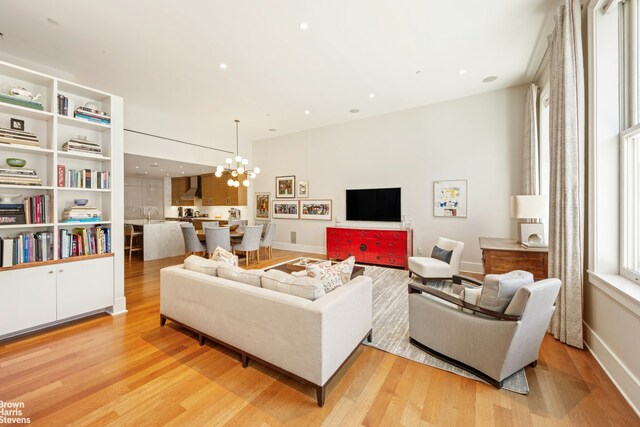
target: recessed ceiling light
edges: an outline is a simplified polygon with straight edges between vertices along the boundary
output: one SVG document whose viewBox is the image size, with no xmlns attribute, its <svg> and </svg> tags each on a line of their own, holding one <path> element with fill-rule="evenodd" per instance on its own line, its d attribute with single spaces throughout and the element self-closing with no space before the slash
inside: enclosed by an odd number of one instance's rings
<svg viewBox="0 0 640 427">
<path fill-rule="evenodd" d="M 144 173 L 147 174 L 148 174 L 148 171 L 146 169 Z"/>
<path fill-rule="evenodd" d="M 169 176 L 169 173 L 166 173 L 166 176 Z"/>
<path fill-rule="evenodd" d="M 163 169 L 161 167 L 160 171 L 163 172 Z"/>
<path fill-rule="evenodd" d="M 59 25 L 59 22 L 55 20 L 52 18 L 48 18 L 47 20 L 50 24 L 55 25 Z"/>
<path fill-rule="evenodd" d="M 270 128 L 270 129 L 267 130 L 271 132 L 275 132 L 278 130 L 274 128 Z"/>
<path fill-rule="evenodd" d="M 459 72 L 460 75 L 462 75 L 466 73 L 466 70 L 464 69 L 460 69 Z"/>
<path fill-rule="evenodd" d="M 135 166 L 136 169 L 140 168 L 138 167 L 140 166 Z"/>
<path fill-rule="evenodd" d="M 182 169 L 183 167 L 184 166 L 180 165 L 179 168 Z"/>
<path fill-rule="evenodd" d="M 200 171 L 204 171 L 204 169 L 202 168 L 200 168 Z"/>
<path fill-rule="evenodd" d="M 375 94 L 374 93 L 370 93 L 369 96 L 369 98 L 374 98 L 375 96 Z"/>
<path fill-rule="evenodd" d="M 309 115 L 311 112 L 309 110 L 305 110 L 304 113 L 305 115 Z"/>
<path fill-rule="evenodd" d="M 183 171 L 180 173 L 184 174 L 186 172 Z"/>
<path fill-rule="evenodd" d="M 483 78 L 483 82 L 487 83 L 492 82 L 496 80 L 497 80 L 497 76 L 489 76 L 484 79 Z"/>
<path fill-rule="evenodd" d="M 354 109 L 356 108 L 349 110 L 349 112 L 354 114 L 359 113 L 360 110 L 358 109 Z"/>
<path fill-rule="evenodd" d="M 223 70 L 228 68 L 227 64 L 225 63 L 220 63 L 219 65 L 220 69 L 224 69 Z"/>
<path fill-rule="evenodd" d="M 307 22 L 303 22 L 299 24 L 299 28 L 304 31 L 305 29 L 306 31 L 309 27 L 309 26 Z"/>
</svg>

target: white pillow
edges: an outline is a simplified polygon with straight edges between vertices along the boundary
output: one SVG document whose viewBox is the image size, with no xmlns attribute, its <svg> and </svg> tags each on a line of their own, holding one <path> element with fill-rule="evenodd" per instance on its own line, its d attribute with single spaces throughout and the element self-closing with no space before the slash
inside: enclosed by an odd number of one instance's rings
<svg viewBox="0 0 640 427">
<path fill-rule="evenodd" d="M 529 272 L 518 270 L 499 275 L 495 274 L 490 274 L 485 276 L 481 295 L 477 305 L 483 308 L 503 313 L 511 301 L 513 297 L 520 288 L 534 282 L 533 274 Z"/>
<path fill-rule="evenodd" d="M 214 260 L 204 258 L 196 255 L 192 255 L 185 259 L 184 264 L 184 269 L 193 271 L 213 276 L 217 276 L 217 267 L 221 265 L 221 263 Z"/>
<path fill-rule="evenodd" d="M 355 262 L 355 257 L 353 256 L 341 262 L 332 265 L 328 262 L 312 265 L 307 267 L 308 276 L 319 278 L 324 285 L 326 294 L 334 290 L 338 287 L 349 282 L 350 281 Z"/>
<path fill-rule="evenodd" d="M 238 267 L 238 257 L 234 255 L 230 252 L 221 247 L 217 246 L 212 255 L 212 259 L 221 263 L 233 265 Z"/>
<path fill-rule="evenodd" d="M 473 305 L 477 305 L 481 295 L 482 289 L 481 287 L 475 288 L 469 288 L 465 287 L 458 296 L 461 300 Z M 460 307 L 461 310 L 468 313 L 475 314 L 473 311 Z"/>
<path fill-rule="evenodd" d="M 262 288 L 268 289 L 308 299 L 313 301 L 325 295 L 324 285 L 318 279 L 310 277 L 296 277 L 279 270 L 272 269 L 264 273 L 261 277 Z"/>
<path fill-rule="evenodd" d="M 217 272 L 219 277 L 239 282 L 258 287 L 261 287 L 261 277 L 265 272 L 262 270 L 246 270 L 237 266 L 227 264 L 223 264 L 218 267 Z"/>
</svg>

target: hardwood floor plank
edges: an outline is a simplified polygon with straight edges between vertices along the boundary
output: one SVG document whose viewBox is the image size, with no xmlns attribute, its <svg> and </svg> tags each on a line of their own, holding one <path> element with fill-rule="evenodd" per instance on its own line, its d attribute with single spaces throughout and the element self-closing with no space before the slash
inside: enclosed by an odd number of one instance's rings
<svg viewBox="0 0 640 427">
<path fill-rule="evenodd" d="M 201 348 L 194 334 L 169 321 L 165 327 L 159 327 L 159 272 L 163 267 L 182 263 L 183 257 L 148 262 L 134 261 L 126 264 L 125 273 L 128 314 L 114 317 L 103 314 L 0 342 L 0 401 L 25 401 L 24 416 L 31 417 L 33 425 L 105 426 L 109 425 L 174 426 L 222 425 L 239 426 L 290 426 L 485 425 L 543 426 L 574 425 L 640 425 L 639 420 L 590 353 L 565 346 L 548 335 L 543 341 L 538 368 L 526 368 L 531 391 L 527 397 L 502 390 L 372 348 L 361 346 L 329 385 L 326 404 L 322 409 L 317 406 L 313 388 L 295 381 L 255 362 L 243 369 L 237 353 L 210 342 Z M 319 257 L 313 254 L 275 250 L 273 259 L 250 264 L 250 268 L 262 268 L 300 256 Z"/>
</svg>

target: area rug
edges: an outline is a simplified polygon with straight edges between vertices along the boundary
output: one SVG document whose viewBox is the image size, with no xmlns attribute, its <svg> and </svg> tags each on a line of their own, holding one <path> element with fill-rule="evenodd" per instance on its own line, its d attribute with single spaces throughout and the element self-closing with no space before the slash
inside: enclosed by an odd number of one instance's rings
<svg viewBox="0 0 640 427">
<path fill-rule="evenodd" d="M 408 299 L 407 284 L 413 280 L 419 283 L 416 278 L 409 278 L 407 270 L 403 270 L 371 266 L 367 266 L 364 274 L 372 278 L 373 282 L 373 342 L 369 343 L 365 340 L 365 344 L 399 356 L 465 377 L 483 382 L 483 380 L 473 374 L 441 360 L 429 354 L 410 344 L 409 340 Z M 529 388 L 524 369 L 522 369 L 504 380 L 502 388 L 521 394 L 528 394 Z M 450 282 L 443 282 L 431 286 L 438 287 L 444 291 L 450 291 Z"/>
</svg>

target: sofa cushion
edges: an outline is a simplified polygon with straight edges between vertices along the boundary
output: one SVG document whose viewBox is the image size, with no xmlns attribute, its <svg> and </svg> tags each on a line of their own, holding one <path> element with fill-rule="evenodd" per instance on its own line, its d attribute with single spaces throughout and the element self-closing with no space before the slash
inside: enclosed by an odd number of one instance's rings
<svg viewBox="0 0 640 427">
<path fill-rule="evenodd" d="M 184 264 L 184 269 L 193 271 L 205 274 L 212 276 L 217 276 L 217 267 L 221 265 L 221 263 L 217 261 L 211 259 L 207 259 L 196 255 L 192 255 L 185 259 Z"/>
<path fill-rule="evenodd" d="M 482 289 L 481 287 L 475 288 L 470 288 L 464 287 L 458 297 L 463 301 L 473 305 L 478 305 L 478 301 L 479 301 Z M 468 309 L 460 308 L 463 311 L 469 313 L 474 314 L 474 312 Z"/>
<path fill-rule="evenodd" d="M 525 271 L 518 270 L 499 275 L 495 274 L 490 274 L 485 276 L 481 295 L 477 305 L 483 308 L 497 312 L 504 313 L 507 307 L 518 290 L 522 287 L 534 282 L 533 274 Z"/>
<path fill-rule="evenodd" d="M 440 260 L 428 257 L 410 257 L 408 261 L 409 269 L 416 274 L 424 278 L 447 278 L 452 276 L 452 271 L 449 264 Z"/>
<path fill-rule="evenodd" d="M 352 256 L 339 263 L 334 264 L 332 265 L 330 261 L 307 266 L 307 272 L 309 276 L 319 278 L 323 284 L 327 293 L 332 291 L 338 287 L 349 282 L 351 280 L 351 276 L 355 263 L 355 257 Z"/>
<path fill-rule="evenodd" d="M 436 245 L 433 249 L 430 257 L 444 262 L 450 265 L 450 261 L 453 253 L 453 250 L 446 250 L 441 248 Z"/>
<path fill-rule="evenodd" d="M 261 277 L 265 272 L 262 270 L 246 270 L 237 266 L 227 264 L 223 264 L 218 267 L 217 272 L 218 277 L 219 277 L 259 287 L 261 286 Z"/>
<path fill-rule="evenodd" d="M 212 259 L 221 263 L 228 264 L 236 266 L 238 265 L 238 257 L 234 255 L 230 252 L 221 247 L 217 246 L 211 257 Z"/>
<path fill-rule="evenodd" d="M 310 277 L 296 277 L 279 270 L 272 269 L 264 273 L 261 277 L 261 283 L 263 288 L 285 293 L 311 300 L 316 300 L 326 293 L 322 282 L 316 278 Z"/>
</svg>

